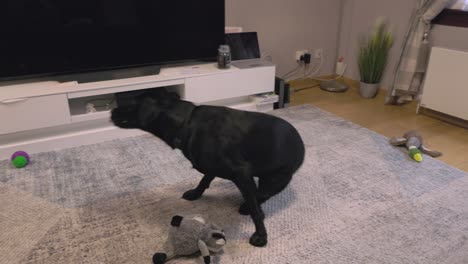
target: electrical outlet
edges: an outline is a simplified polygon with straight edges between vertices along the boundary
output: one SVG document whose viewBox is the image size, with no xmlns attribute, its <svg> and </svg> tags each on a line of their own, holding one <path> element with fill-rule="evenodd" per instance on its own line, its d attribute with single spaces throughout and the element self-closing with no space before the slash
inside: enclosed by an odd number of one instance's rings
<svg viewBox="0 0 468 264">
<path fill-rule="evenodd" d="M 317 49 L 316 49 L 314 53 L 314 57 L 317 59 L 319 59 L 323 57 L 323 49 L 321 48 Z"/>
<path fill-rule="evenodd" d="M 296 61 L 300 61 L 301 56 L 303 55 L 302 52 L 303 51 L 296 51 L 295 54 L 295 59 Z"/>
<path fill-rule="evenodd" d="M 308 54 L 308 50 L 297 50 L 295 53 L 295 60 L 297 61 L 301 61 L 301 57 L 305 55 L 307 52 Z"/>
</svg>

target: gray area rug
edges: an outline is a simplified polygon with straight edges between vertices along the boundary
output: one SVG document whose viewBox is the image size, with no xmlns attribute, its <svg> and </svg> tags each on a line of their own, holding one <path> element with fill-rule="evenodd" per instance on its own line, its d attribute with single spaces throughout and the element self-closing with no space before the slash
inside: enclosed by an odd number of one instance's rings
<svg viewBox="0 0 468 264">
<path fill-rule="evenodd" d="M 32 163 L 24 169 L 13 169 L 7 161 L 0 161 L 0 263 L 113 263 L 151 263 L 152 254 L 163 244 L 172 214 L 202 214 L 208 219 L 223 226 L 227 234 L 228 244 L 223 252 L 215 256 L 213 263 L 344 263 L 431 263 L 468 264 L 468 174 L 426 156 L 421 164 L 412 161 L 404 150 L 390 146 L 386 138 L 345 120 L 310 106 L 301 106 L 272 112 L 292 123 L 299 131 L 306 145 L 306 160 L 289 187 L 264 205 L 269 236 L 269 246 L 260 249 L 249 246 L 248 240 L 253 231 L 253 225 L 249 217 L 238 215 L 237 210 L 242 201 L 240 194 L 231 182 L 216 180 L 201 200 L 190 202 L 180 199 L 183 192 L 195 186 L 201 177 L 178 151 L 174 151 L 151 135 L 46 153 L 32 155 Z M 201 258 L 182 258 L 170 263 L 202 263 Z"/>
</svg>

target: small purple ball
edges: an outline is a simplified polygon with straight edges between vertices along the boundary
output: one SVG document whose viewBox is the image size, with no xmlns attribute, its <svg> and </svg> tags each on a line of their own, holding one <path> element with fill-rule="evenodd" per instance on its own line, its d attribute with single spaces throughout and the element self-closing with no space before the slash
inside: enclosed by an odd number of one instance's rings
<svg viewBox="0 0 468 264">
<path fill-rule="evenodd" d="M 17 151 L 12 155 L 11 160 L 13 161 L 16 157 L 21 156 L 25 157 L 28 163 L 30 161 L 30 157 L 29 156 L 26 152 L 22 151 Z"/>
</svg>

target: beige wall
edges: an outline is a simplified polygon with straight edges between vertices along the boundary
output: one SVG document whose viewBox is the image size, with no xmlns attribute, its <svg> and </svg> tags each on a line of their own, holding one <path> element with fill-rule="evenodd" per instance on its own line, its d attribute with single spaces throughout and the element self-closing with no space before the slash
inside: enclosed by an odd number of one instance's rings
<svg viewBox="0 0 468 264">
<path fill-rule="evenodd" d="M 381 84 L 385 88 L 389 87 L 393 78 L 396 65 L 402 46 L 404 37 L 407 31 L 411 15 L 416 6 L 417 0 L 344 0 L 344 16 L 341 26 L 339 50 L 338 54 L 345 57 L 348 64 L 348 69 L 345 75 L 359 81 L 359 72 L 356 61 L 358 48 L 359 48 L 358 39 L 360 35 L 369 33 L 372 29 L 377 18 L 381 16 L 386 17 L 392 28 L 395 38 L 395 43 L 391 51 L 388 64 Z"/>
<path fill-rule="evenodd" d="M 261 51 L 270 53 L 278 66 L 277 73 L 281 75 L 295 67 L 294 55 L 295 51 L 306 48 L 312 50 L 316 48 L 324 48 L 326 60 L 322 74 L 326 75 L 334 72 L 334 65 L 337 56 L 344 56 L 348 66 L 345 76 L 359 80 L 359 73 L 356 61 L 358 45 L 358 36 L 370 32 L 377 17 L 384 16 L 392 26 L 392 31 L 395 36 L 395 43 L 390 55 L 390 59 L 382 83 L 383 88 L 389 88 L 393 79 L 396 65 L 411 16 L 420 0 L 286 0 L 226 0 L 226 26 L 242 26 L 245 31 L 258 31 Z M 468 29 L 435 25 L 431 36 L 433 45 L 443 47 L 468 51 Z"/>
<path fill-rule="evenodd" d="M 312 50 L 318 48 L 323 48 L 326 61 L 321 74 L 329 74 L 333 72 L 336 55 L 338 34 L 338 29 L 340 18 L 340 0 L 226 0 L 226 26 L 242 26 L 245 31 L 257 31 L 259 35 L 259 39 L 261 51 L 270 53 L 274 61 L 277 65 L 277 75 L 282 75 L 295 67 L 296 63 L 294 59 L 295 50 L 307 49 Z"/>
<path fill-rule="evenodd" d="M 368 32 L 372 27 L 377 17 L 382 16 L 386 17 L 393 28 L 393 32 L 395 36 L 395 43 L 390 55 L 390 59 L 382 83 L 383 88 L 389 88 L 392 83 L 396 66 L 402 47 L 405 34 L 406 34 L 411 16 L 416 7 L 419 0 L 394 0 L 390 1 L 384 0 L 343 0 L 344 13 L 341 25 L 339 50 L 338 54 L 346 58 L 349 66 L 345 76 L 359 80 L 359 72 L 356 62 L 356 58 L 358 46 L 358 38 L 360 34 Z M 461 28 L 435 25 L 432 30 L 431 35 L 432 45 L 447 48 L 468 51 L 468 28 Z"/>
<path fill-rule="evenodd" d="M 464 51 L 468 51 L 468 28 L 453 27 L 449 26 L 435 25 L 432 30 L 431 35 L 431 44 L 434 46 L 447 48 Z"/>
</svg>

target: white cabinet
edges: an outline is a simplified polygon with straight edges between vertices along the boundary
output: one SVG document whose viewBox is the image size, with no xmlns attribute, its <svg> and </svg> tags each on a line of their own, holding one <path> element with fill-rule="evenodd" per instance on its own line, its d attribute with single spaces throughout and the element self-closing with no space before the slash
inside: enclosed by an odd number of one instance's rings
<svg viewBox="0 0 468 264">
<path fill-rule="evenodd" d="M 56 94 L 58 95 L 40 96 L 41 97 L 6 99 L 0 102 L 0 135 L 29 130 L 55 126 L 66 124 L 70 122 L 70 116 L 67 98 L 66 94 Z"/>
<path fill-rule="evenodd" d="M 433 47 L 428 68 L 420 106 L 462 119 L 468 120 L 468 89 L 466 83 L 466 73 L 468 66 L 468 52 L 459 51 L 442 48 Z"/>
<path fill-rule="evenodd" d="M 188 66 L 163 68 L 159 75 L 85 83 L 74 81 L 66 83 L 48 82 L 0 86 L 0 159 L 8 158 L 14 151 L 19 150 L 35 153 L 97 143 L 107 140 L 143 134 L 140 130 L 123 130 L 116 127 L 110 122 L 110 108 L 100 108 L 98 112 L 87 113 L 86 104 L 101 98 L 113 97 L 114 93 L 147 89 L 158 89 L 162 87 L 180 94 L 183 99 L 199 104 L 221 105 L 251 111 L 265 111 L 249 101 L 248 96 L 255 94 L 274 91 L 275 65 L 245 69 L 233 67 L 227 70 L 218 69 L 214 63 Z"/>
<path fill-rule="evenodd" d="M 234 71 L 224 74 L 210 75 L 188 78 L 186 79 L 185 88 L 185 99 L 197 103 L 202 103 L 220 100 L 228 98 L 232 98 L 267 92 L 272 92 L 274 89 L 274 83 L 275 67 L 260 67 L 258 68 L 247 69 Z"/>
</svg>

